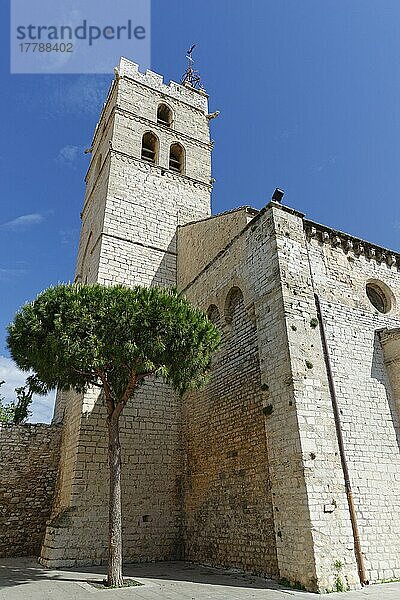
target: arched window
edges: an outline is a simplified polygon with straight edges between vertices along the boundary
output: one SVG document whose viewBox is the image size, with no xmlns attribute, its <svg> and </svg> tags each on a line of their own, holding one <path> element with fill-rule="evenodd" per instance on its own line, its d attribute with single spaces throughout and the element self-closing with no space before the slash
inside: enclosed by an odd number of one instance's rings
<svg viewBox="0 0 400 600">
<path fill-rule="evenodd" d="M 184 173 L 184 150 L 182 146 L 178 143 L 173 143 L 170 148 L 169 165 L 170 170 L 180 173 Z"/>
<path fill-rule="evenodd" d="M 227 323 L 232 323 L 233 315 L 238 305 L 244 302 L 243 294 L 240 288 L 234 285 L 229 291 L 226 298 L 225 303 L 225 318 Z"/>
<path fill-rule="evenodd" d="M 157 112 L 157 123 L 168 127 L 171 127 L 173 121 L 173 117 L 171 109 L 166 105 L 161 103 L 158 107 Z"/>
<path fill-rule="evenodd" d="M 151 132 L 146 132 L 143 136 L 142 141 L 141 158 L 149 163 L 156 164 L 158 157 L 158 138 Z"/>
</svg>

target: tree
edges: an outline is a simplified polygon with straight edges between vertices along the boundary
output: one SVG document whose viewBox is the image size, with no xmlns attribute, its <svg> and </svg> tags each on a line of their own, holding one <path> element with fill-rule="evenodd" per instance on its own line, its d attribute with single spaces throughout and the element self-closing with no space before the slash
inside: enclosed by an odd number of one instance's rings
<svg viewBox="0 0 400 600">
<path fill-rule="evenodd" d="M 151 376 L 162 376 L 180 395 L 190 389 L 200 387 L 206 380 L 212 355 L 221 341 L 218 331 L 202 312 L 194 308 L 174 290 L 167 291 L 155 288 L 91 285 L 69 285 L 51 287 L 18 312 L 8 331 L 8 346 L 14 360 L 23 371 L 33 370 L 37 391 L 45 392 L 54 388 L 73 388 L 78 392 L 83 392 L 90 386 L 97 386 L 102 390 L 106 404 L 108 436 L 108 457 L 110 476 L 109 499 L 109 541 L 107 586 L 122 586 L 121 487 L 121 451 L 119 435 L 119 418 L 124 408 L 141 384 Z"/>
<path fill-rule="evenodd" d="M 13 420 L 14 424 L 20 424 L 26 422 L 31 413 L 29 410 L 29 407 L 32 402 L 32 397 L 34 392 L 34 388 L 32 386 L 30 377 L 28 377 L 26 385 L 14 389 L 17 397 L 17 403 L 15 404 Z"/>
</svg>

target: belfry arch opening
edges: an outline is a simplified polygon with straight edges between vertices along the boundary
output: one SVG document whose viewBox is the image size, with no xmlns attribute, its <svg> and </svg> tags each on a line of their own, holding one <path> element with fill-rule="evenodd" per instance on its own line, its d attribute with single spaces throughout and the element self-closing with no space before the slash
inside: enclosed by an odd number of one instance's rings
<svg viewBox="0 0 400 600">
<path fill-rule="evenodd" d="M 184 149 L 179 143 L 175 143 L 171 145 L 170 149 L 169 162 L 169 166 L 170 170 L 180 173 L 184 173 Z"/>
<path fill-rule="evenodd" d="M 153 164 L 157 164 L 158 156 L 158 138 L 151 132 L 146 132 L 143 136 L 142 141 L 141 158 L 147 162 Z"/>
<path fill-rule="evenodd" d="M 171 127 L 173 122 L 173 114 L 171 109 L 165 104 L 161 104 L 158 106 L 157 113 L 157 123 L 160 125 L 165 125 L 163 126 Z"/>
</svg>

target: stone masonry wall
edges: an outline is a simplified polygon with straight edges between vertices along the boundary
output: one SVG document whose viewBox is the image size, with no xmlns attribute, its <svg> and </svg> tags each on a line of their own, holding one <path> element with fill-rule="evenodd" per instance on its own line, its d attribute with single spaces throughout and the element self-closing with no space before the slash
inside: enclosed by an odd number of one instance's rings
<svg viewBox="0 0 400 600">
<path fill-rule="evenodd" d="M 259 393 L 267 414 L 263 416 L 265 431 L 258 444 L 265 449 L 270 493 L 256 499 L 255 505 L 266 507 L 269 503 L 273 514 L 273 536 L 264 532 L 264 544 L 270 544 L 270 552 L 276 552 L 278 574 L 294 583 L 298 582 L 314 592 L 332 589 L 336 582 L 335 561 L 341 561 L 344 584 L 355 587 L 358 583 L 352 536 L 326 373 L 318 329 L 309 325 L 316 314 L 302 218 L 298 213 L 271 203 L 244 228 L 184 290 L 189 300 L 205 310 L 211 305 L 215 305 L 228 326 L 229 290 L 236 286 L 243 291 L 245 311 L 255 324 L 259 367 Z M 200 416 L 194 410 L 185 411 L 184 448 L 198 448 L 197 455 L 188 455 L 188 469 L 202 459 L 202 448 L 193 444 L 203 405 L 198 401 Z M 192 498 L 201 493 L 201 481 L 195 477 L 192 490 L 187 482 L 185 490 L 185 519 L 190 525 L 196 515 Z M 234 540 L 238 556 L 244 557 L 249 549 L 239 537 Z M 259 572 L 261 559 L 257 561 L 252 556 L 253 569 Z M 239 513 L 243 508 L 233 496 L 232 502 Z M 255 416 L 251 420 L 255 433 L 259 425 Z M 231 383 L 227 381 L 225 395 L 229 397 Z M 264 560 L 264 572 L 270 571 L 270 564 Z M 200 397 L 202 402 L 211 402 L 214 398 Z M 214 532 L 205 529 L 211 540 Z M 252 569 L 249 560 L 243 568 Z M 308 359 L 313 362 L 312 369 L 308 367 Z M 223 537 L 223 526 L 217 532 Z M 237 463 L 240 470 L 240 451 Z M 187 544 L 192 543 L 188 534 Z"/>
<path fill-rule="evenodd" d="M 274 250 L 270 218 L 263 214 L 242 228 L 242 234 L 228 244 L 193 281 L 183 288 L 187 298 L 206 312 L 211 306 L 211 316 L 219 314 L 219 324 L 223 334 L 223 345 L 214 362 L 212 378 L 207 388 L 184 399 L 183 438 L 186 459 L 184 497 L 184 511 L 185 557 L 218 565 L 230 566 L 277 577 L 279 571 L 276 554 L 276 533 L 273 514 L 273 482 L 270 475 L 270 444 L 265 430 L 266 420 L 263 411 L 266 401 L 266 393 L 262 387 L 264 366 L 259 361 L 260 333 L 256 318 L 259 311 L 268 319 L 279 321 L 279 310 L 273 313 L 272 306 L 279 307 L 279 290 L 276 269 L 273 259 Z M 190 225 L 192 237 L 186 260 L 190 260 L 190 248 L 202 242 L 195 237 L 204 235 L 204 228 Z M 285 347 L 283 341 L 274 347 L 274 355 L 283 368 L 284 359 L 281 354 Z M 178 260 L 178 281 L 185 281 L 185 271 L 181 272 L 182 264 Z M 282 384 L 277 376 L 277 389 L 282 390 Z M 237 302 L 237 289 L 244 296 Z M 178 239 L 186 228 L 182 226 L 178 232 Z"/>
<path fill-rule="evenodd" d="M 60 427 L 41 424 L 27 425 L 0 425 L 0 556 L 17 556 L 38 555 L 45 531 L 46 523 L 51 511 L 59 461 Z"/>
<path fill-rule="evenodd" d="M 162 381 L 152 381 L 145 385 L 124 410 L 120 425 L 122 453 L 122 513 L 124 561 L 176 559 L 181 557 L 181 479 L 180 429 L 181 423 L 180 402 Z M 109 477 L 107 454 L 106 410 L 102 399 L 96 390 L 91 390 L 82 398 L 74 394 L 65 415 L 60 485 L 57 490 L 52 516 L 47 528 L 41 561 L 54 567 L 81 564 L 101 564 L 107 557 L 108 525 L 108 499 Z"/>
<path fill-rule="evenodd" d="M 112 157 L 108 195 L 105 211 L 98 279 L 101 283 L 123 283 L 127 285 L 141 284 L 166 286 L 176 284 L 176 229 L 179 224 L 208 215 L 210 200 L 210 189 L 202 183 L 196 183 L 178 174 L 170 172 L 163 174 L 161 170 L 138 159 L 113 153 Z"/>
<path fill-rule="evenodd" d="M 344 235 L 341 242 L 335 233 L 327 230 L 324 239 L 322 231 L 309 241 L 309 247 L 314 281 L 320 298 L 327 331 L 328 342 L 341 416 L 345 445 L 360 531 L 361 544 L 369 579 L 373 582 L 400 577 L 400 447 L 400 417 L 396 400 L 390 389 L 382 348 L 378 333 L 383 328 L 393 329 L 400 326 L 400 276 L 396 264 L 388 264 L 384 257 L 365 251 L 360 253 L 359 247 L 366 244 Z M 370 302 L 366 294 L 366 284 L 370 281 L 380 282 L 392 297 L 390 311 L 386 314 L 379 313 Z"/>
<path fill-rule="evenodd" d="M 227 308 L 229 324 L 225 323 L 215 305 L 211 310 L 210 317 L 223 334 L 222 346 L 214 360 L 211 380 L 203 391 L 190 393 L 184 402 L 183 425 L 186 458 L 185 489 L 185 558 L 198 562 L 239 568 L 271 576 L 277 576 L 277 567 L 272 507 L 260 380 L 256 327 L 246 312 L 241 291 L 234 287 L 230 294 Z"/>
<path fill-rule="evenodd" d="M 247 223 L 259 212 L 249 207 L 242 207 L 234 210 L 181 226 L 177 238 L 177 248 L 179 265 L 178 270 L 178 287 L 183 288 L 193 280 L 219 252 L 223 250 L 232 239 L 242 231 Z"/>
<path fill-rule="evenodd" d="M 102 168 L 97 177 L 91 195 L 90 195 L 82 213 L 82 232 L 79 245 L 75 275 L 75 280 L 81 282 L 90 284 L 96 282 L 98 273 L 99 259 L 101 248 L 104 219 L 110 164 L 110 156 L 104 160 Z"/>
<path fill-rule="evenodd" d="M 275 243 L 284 311 L 283 315 L 288 356 L 288 361 L 285 383 L 290 396 L 282 400 L 277 393 L 271 395 L 272 413 L 268 420 L 268 425 L 274 433 L 273 454 L 278 458 L 282 452 L 292 457 L 291 469 L 297 464 L 303 475 L 291 480 L 292 484 L 289 503 L 285 500 L 284 493 L 287 488 L 289 470 L 281 460 L 276 476 L 276 489 L 277 505 L 276 525 L 281 533 L 278 545 L 278 558 L 282 575 L 292 580 L 294 574 L 308 589 L 319 592 L 334 589 L 339 576 L 344 587 L 357 587 L 359 583 L 352 532 L 332 406 L 317 314 L 303 218 L 301 214 L 284 206 L 272 204 Z M 315 573 L 313 582 L 312 571 L 307 568 L 301 554 L 301 541 L 297 539 L 300 533 L 296 515 L 297 509 L 295 505 L 303 496 L 307 504 L 307 520 L 306 535 L 311 538 L 313 560 Z M 296 451 L 287 443 L 288 417 L 295 417 L 296 422 L 291 425 L 297 429 Z M 281 436 L 275 434 L 276 430 L 281 431 Z M 272 385 L 276 391 L 275 382 L 271 380 Z"/>
</svg>

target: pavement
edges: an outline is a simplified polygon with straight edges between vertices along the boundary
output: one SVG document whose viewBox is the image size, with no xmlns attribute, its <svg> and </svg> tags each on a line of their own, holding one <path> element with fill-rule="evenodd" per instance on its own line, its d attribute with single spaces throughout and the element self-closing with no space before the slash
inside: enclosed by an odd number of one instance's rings
<svg viewBox="0 0 400 600">
<path fill-rule="evenodd" d="M 391 583 L 379 585 L 372 585 L 356 591 L 318 595 L 286 588 L 273 581 L 223 570 L 180 562 L 144 563 L 124 566 L 124 576 L 133 578 L 143 585 L 121 589 L 106 590 L 97 588 L 89 582 L 100 582 L 104 577 L 105 569 L 101 567 L 85 567 L 50 570 L 40 566 L 35 558 L 0 558 L 0 600 L 203 600 L 207 599 L 224 600 L 316 600 L 320 599 L 363 600 L 400 600 L 400 583 Z"/>
</svg>

